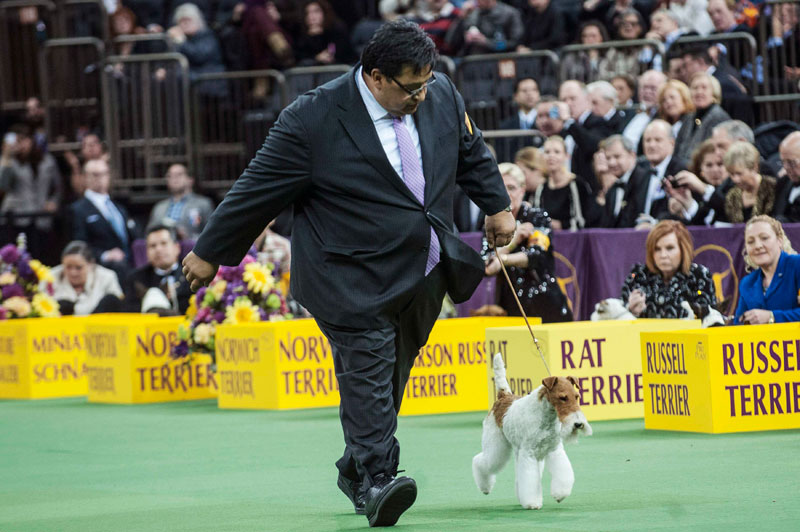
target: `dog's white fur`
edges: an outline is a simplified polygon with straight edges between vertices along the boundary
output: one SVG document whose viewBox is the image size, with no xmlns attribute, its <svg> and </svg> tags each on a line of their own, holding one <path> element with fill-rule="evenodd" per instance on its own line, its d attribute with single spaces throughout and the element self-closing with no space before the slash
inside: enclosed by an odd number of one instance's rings
<svg viewBox="0 0 800 532">
<path fill-rule="evenodd" d="M 529 394 L 512 402 L 503 418 L 502 427 L 498 426 L 492 411 L 483 421 L 482 452 L 473 458 L 473 476 L 479 490 L 488 495 L 495 484 L 497 474 L 504 466 L 513 452 L 516 465 L 516 494 L 521 505 L 526 509 L 541 509 L 543 500 L 542 487 L 542 475 L 545 468 L 551 473 L 551 494 L 558 503 L 571 494 L 574 481 L 574 471 L 562 445 L 564 441 L 575 441 L 580 433 L 591 436 L 592 430 L 583 413 L 579 409 L 560 420 L 555 409 L 546 396 L 540 398 L 541 385 Z M 493 358 L 494 378 L 497 389 L 510 393 L 502 356 L 498 353 Z"/>
<path fill-rule="evenodd" d="M 708 307 L 708 313 L 701 321 L 701 328 L 707 328 L 713 326 L 725 325 L 725 320 L 722 314 L 716 309 L 712 307 Z M 697 318 L 690 304 L 685 300 L 681 302 L 681 307 L 685 309 L 689 314 L 683 319 L 692 320 Z"/>
<path fill-rule="evenodd" d="M 603 300 L 602 300 L 595 305 L 595 311 L 591 314 L 590 321 L 611 320 L 634 320 L 636 318 L 627 308 L 621 299 L 617 298 L 608 298 Z"/>
</svg>

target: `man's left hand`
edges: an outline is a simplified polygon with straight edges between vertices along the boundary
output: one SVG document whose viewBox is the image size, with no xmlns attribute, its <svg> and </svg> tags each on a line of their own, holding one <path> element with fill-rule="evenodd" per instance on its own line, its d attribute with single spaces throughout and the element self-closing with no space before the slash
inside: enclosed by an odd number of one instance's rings
<svg viewBox="0 0 800 532">
<path fill-rule="evenodd" d="M 514 234 L 516 226 L 516 221 L 512 213 L 504 210 L 490 216 L 486 216 L 485 221 L 485 227 L 488 244 L 490 248 L 502 247 L 510 243 Z"/>
</svg>

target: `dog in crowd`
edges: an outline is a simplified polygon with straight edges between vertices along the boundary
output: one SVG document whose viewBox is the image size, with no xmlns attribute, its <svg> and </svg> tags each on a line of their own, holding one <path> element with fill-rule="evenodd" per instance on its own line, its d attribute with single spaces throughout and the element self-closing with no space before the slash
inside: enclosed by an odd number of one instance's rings
<svg viewBox="0 0 800 532">
<path fill-rule="evenodd" d="M 571 494 L 574 481 L 574 473 L 570 462 L 564 450 L 563 442 L 576 441 L 579 435 L 592 435 L 592 430 L 580 408 L 575 378 L 569 377 L 546 377 L 541 385 L 522 398 L 512 394 L 506 378 L 506 371 L 502 357 L 498 352 L 493 359 L 494 379 L 498 394 L 497 399 L 483 423 L 482 451 L 473 458 L 472 466 L 474 479 L 479 490 L 488 495 L 495 484 L 497 474 L 505 465 L 513 452 L 516 465 L 516 491 L 519 502 L 526 509 L 541 509 L 543 500 L 542 487 L 542 476 L 545 466 L 551 475 L 551 494 L 558 503 Z"/>
<path fill-rule="evenodd" d="M 488 304 L 480 307 L 476 309 L 470 310 L 470 316 L 475 317 L 479 316 L 502 317 L 508 315 L 507 311 L 498 305 L 494 304 Z"/>
<path fill-rule="evenodd" d="M 627 308 L 621 299 L 617 298 L 608 298 L 603 300 L 602 300 L 595 305 L 595 311 L 591 314 L 590 321 L 611 320 L 634 320 L 636 318 Z"/>
</svg>

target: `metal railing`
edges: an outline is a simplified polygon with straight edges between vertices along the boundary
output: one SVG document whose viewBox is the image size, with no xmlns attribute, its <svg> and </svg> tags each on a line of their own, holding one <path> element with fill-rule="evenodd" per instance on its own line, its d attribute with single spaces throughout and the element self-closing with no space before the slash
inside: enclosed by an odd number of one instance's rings
<svg viewBox="0 0 800 532">
<path fill-rule="evenodd" d="M 718 62 L 732 66 L 739 76 L 741 76 L 750 95 L 760 94 L 756 75 L 747 77 L 747 72 L 752 70 L 756 64 L 757 50 L 757 44 L 755 39 L 751 34 L 743 32 L 731 32 L 733 33 L 713 34 L 704 37 L 698 36 L 686 36 L 678 38 L 670 48 L 670 53 L 680 53 L 702 45 L 709 47 L 717 46 L 718 52 Z"/>
<path fill-rule="evenodd" d="M 139 34 L 119 35 L 113 39 L 111 50 L 114 55 L 124 55 L 150 53 L 166 53 L 175 51 L 172 41 L 168 38 L 166 33 L 148 33 L 144 34 Z M 125 49 L 130 47 L 130 50 Z"/>
<path fill-rule="evenodd" d="M 663 66 L 665 53 L 664 44 L 660 41 L 652 39 L 629 40 L 609 41 L 592 45 L 584 45 L 580 44 L 564 46 L 560 51 L 560 62 L 559 77 L 561 81 L 569 79 L 576 79 L 585 83 L 589 83 L 601 79 L 608 79 L 614 75 L 627 74 L 636 77 L 652 67 L 657 57 Z M 589 57 L 592 52 L 597 52 L 598 56 L 594 62 L 589 61 Z"/>
<path fill-rule="evenodd" d="M 797 83 L 800 78 L 800 43 L 797 36 L 800 29 L 798 22 L 800 15 L 800 0 L 768 0 L 765 4 L 757 29 L 758 42 L 761 55 L 761 60 L 755 75 L 760 78 L 762 95 L 779 94 L 789 94 L 799 92 Z M 781 23 L 780 34 L 774 35 L 773 21 L 776 17 Z"/>
<path fill-rule="evenodd" d="M 502 121 L 513 114 L 513 93 L 515 80 L 529 77 L 536 79 L 542 93 L 556 93 L 558 85 L 559 58 L 553 51 L 539 51 L 516 53 L 475 55 L 466 57 L 458 66 L 456 75 L 457 83 L 468 112 L 478 126 L 483 129 L 497 129 Z"/>
<path fill-rule="evenodd" d="M 301 95 L 325 83 L 334 79 L 351 70 L 353 66 L 341 64 L 334 65 L 303 67 L 299 67 L 288 69 L 283 72 L 285 79 L 285 96 L 284 105 L 288 105 Z"/>
<path fill-rule="evenodd" d="M 484 139 L 494 152 L 495 158 L 498 163 L 507 162 L 514 162 L 516 153 L 521 149 L 528 146 L 533 146 L 538 147 L 542 146 L 546 138 L 542 132 L 537 130 L 488 130 L 482 132 Z"/>
<path fill-rule="evenodd" d="M 761 119 L 761 123 L 779 120 L 790 120 L 796 122 L 800 122 L 800 92 L 793 94 L 783 94 L 756 96 L 754 99 L 758 114 Z"/>
<path fill-rule="evenodd" d="M 57 5 L 57 35 L 64 38 L 81 37 L 93 37 L 108 43 L 110 37 L 108 16 L 103 0 L 55 0 Z"/>
</svg>

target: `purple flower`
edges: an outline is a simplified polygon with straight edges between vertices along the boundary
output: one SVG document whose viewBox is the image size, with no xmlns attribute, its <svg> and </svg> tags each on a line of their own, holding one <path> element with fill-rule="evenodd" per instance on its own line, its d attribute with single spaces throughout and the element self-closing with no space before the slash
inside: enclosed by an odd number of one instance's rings
<svg viewBox="0 0 800 532">
<path fill-rule="evenodd" d="M 188 341 L 182 340 L 176 345 L 172 347 L 171 355 L 173 358 L 177 358 L 186 356 L 189 352 Z"/>
<path fill-rule="evenodd" d="M 18 262 L 17 267 L 19 276 L 26 280 L 31 281 L 37 281 L 38 277 L 29 264 L 30 257 L 24 254 Z"/>
<path fill-rule="evenodd" d="M 218 311 L 213 314 L 213 321 L 217 322 L 218 323 L 222 323 L 225 319 L 225 313 L 222 311 Z"/>
<path fill-rule="evenodd" d="M 233 293 L 230 293 L 224 297 L 223 302 L 223 307 L 227 307 L 232 306 L 237 296 L 237 295 Z"/>
<path fill-rule="evenodd" d="M 211 309 L 207 307 L 203 307 L 198 310 L 196 317 L 196 321 L 199 322 L 206 323 L 210 321 L 211 313 Z"/>
<path fill-rule="evenodd" d="M 247 255 L 254 257 L 252 258 L 257 258 L 258 254 L 258 252 L 255 246 L 251 246 L 247 253 Z"/>
<path fill-rule="evenodd" d="M 13 283 L 13 284 L 2 286 L 2 296 L 4 300 L 13 297 L 24 297 L 25 293 L 23 288 L 19 284 Z"/>
<path fill-rule="evenodd" d="M 206 293 L 207 289 L 208 288 L 204 286 L 204 287 L 199 288 L 196 294 L 196 299 L 195 299 L 198 305 L 199 306 L 202 302 Z"/>
<path fill-rule="evenodd" d="M 17 248 L 14 244 L 8 244 L 0 249 L 0 259 L 7 264 L 11 265 L 15 264 L 20 257 L 20 254 Z"/>
<path fill-rule="evenodd" d="M 267 321 L 268 319 L 268 313 L 264 308 L 260 308 L 259 306 L 259 311 L 260 317 L 262 321 Z"/>
<path fill-rule="evenodd" d="M 8 319 L 7 318 L 7 311 L 4 307 L 0 307 L 0 321 Z"/>
</svg>

